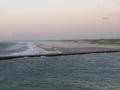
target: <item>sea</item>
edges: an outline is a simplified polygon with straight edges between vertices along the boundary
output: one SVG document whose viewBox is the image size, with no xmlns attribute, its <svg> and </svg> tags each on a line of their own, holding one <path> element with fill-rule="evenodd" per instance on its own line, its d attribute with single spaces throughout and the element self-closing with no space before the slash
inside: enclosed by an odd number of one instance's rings
<svg viewBox="0 0 120 90">
<path fill-rule="evenodd" d="M 92 54 L 80 55 L 61 56 L 49 57 L 27 57 L 10 59 L 6 60 L 2 59 L 0 61 L 0 90 L 120 90 L 120 53 L 100 53 L 102 54 L 90 53 Z M 6 44 L 0 47 L 2 47 L 6 48 L 9 46 Z M 2 48 L 0 52 L 2 56 L 4 54 L 6 52 L 2 53 Z M 13 44 L 12 42 L 11 45 Z"/>
</svg>

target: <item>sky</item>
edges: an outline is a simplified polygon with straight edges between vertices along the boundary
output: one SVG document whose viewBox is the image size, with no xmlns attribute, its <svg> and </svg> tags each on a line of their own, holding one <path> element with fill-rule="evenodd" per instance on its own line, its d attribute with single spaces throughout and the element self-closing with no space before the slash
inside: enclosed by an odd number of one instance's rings
<svg viewBox="0 0 120 90">
<path fill-rule="evenodd" d="M 0 0 L 0 41 L 3 40 L 47 40 L 68 39 L 90 39 L 109 38 L 119 38 L 120 36 L 120 0 Z"/>
</svg>

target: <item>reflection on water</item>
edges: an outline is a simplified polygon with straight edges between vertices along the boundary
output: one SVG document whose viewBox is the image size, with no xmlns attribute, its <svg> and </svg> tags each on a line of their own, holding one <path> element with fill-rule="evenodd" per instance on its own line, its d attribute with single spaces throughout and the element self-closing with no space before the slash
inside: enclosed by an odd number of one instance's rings
<svg viewBox="0 0 120 90">
<path fill-rule="evenodd" d="M 0 90 L 120 90 L 120 53 L 112 53 L 110 54 L 94 54 L 84 55 L 72 56 L 52 57 L 30 58 L 24 58 L 4 61 L 0 61 Z"/>
</svg>

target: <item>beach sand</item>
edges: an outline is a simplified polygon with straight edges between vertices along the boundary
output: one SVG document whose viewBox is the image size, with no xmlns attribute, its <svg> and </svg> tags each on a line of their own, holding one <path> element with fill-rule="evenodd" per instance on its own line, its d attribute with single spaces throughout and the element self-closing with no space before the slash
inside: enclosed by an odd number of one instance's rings
<svg viewBox="0 0 120 90">
<path fill-rule="evenodd" d="M 4 48 L 3 52 L 7 53 L 6 54 L 0 55 L 0 59 L 8 59 L 17 58 L 28 57 L 32 57 L 49 56 L 54 56 L 71 55 L 78 55 L 82 54 L 99 53 L 107 53 L 116 52 L 120 52 L 120 45 L 111 44 L 107 45 L 103 44 L 91 43 L 90 41 L 86 41 L 78 40 L 80 41 L 73 40 L 67 41 L 69 40 L 65 41 L 66 40 L 62 41 L 61 40 L 59 41 L 41 41 L 21 42 L 23 43 L 18 42 L 18 43 L 8 48 L 7 47 L 7 52 Z"/>
<path fill-rule="evenodd" d="M 63 53 L 75 53 L 88 52 L 103 51 L 120 51 L 120 46 L 116 45 L 111 45 L 97 44 L 93 44 L 85 41 L 81 41 L 75 42 L 74 40 L 72 41 L 44 41 L 38 42 L 35 44 L 39 47 L 49 51 L 50 50 L 57 50 L 62 52 Z"/>
</svg>

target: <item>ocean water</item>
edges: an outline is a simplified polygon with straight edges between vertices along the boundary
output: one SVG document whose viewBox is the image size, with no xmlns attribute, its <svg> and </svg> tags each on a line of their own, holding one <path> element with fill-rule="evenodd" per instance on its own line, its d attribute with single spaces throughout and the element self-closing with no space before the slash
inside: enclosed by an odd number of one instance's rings
<svg viewBox="0 0 120 90">
<path fill-rule="evenodd" d="M 12 59 L 8 60 L 0 60 L 0 90 L 120 90 L 120 53 L 110 53 L 108 54 L 104 53 L 102 54 L 97 54 L 79 55 L 67 56 L 47 57 L 25 58 Z"/>
<path fill-rule="evenodd" d="M 42 54 L 57 53 L 63 53 L 61 52 L 56 50 L 55 52 L 55 50 L 51 51 L 48 51 L 42 48 L 38 47 L 34 41 L 32 42 L 1 42 L 0 45 L 0 57 L 5 56 L 14 56 L 29 55 L 33 55 Z"/>
</svg>

